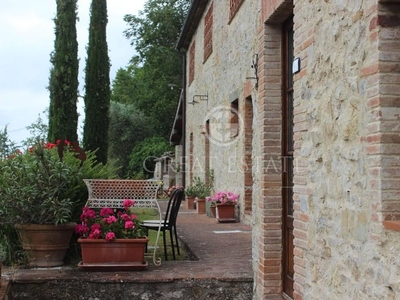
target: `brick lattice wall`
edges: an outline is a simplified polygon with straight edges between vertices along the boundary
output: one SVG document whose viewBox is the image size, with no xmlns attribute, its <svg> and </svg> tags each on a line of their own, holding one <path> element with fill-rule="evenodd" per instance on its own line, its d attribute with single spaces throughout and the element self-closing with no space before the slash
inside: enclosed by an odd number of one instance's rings
<svg viewBox="0 0 400 300">
<path fill-rule="evenodd" d="M 213 48 L 213 4 L 212 2 L 205 17 L 204 32 L 204 60 L 205 62 L 210 55 L 211 55 Z"/>
</svg>

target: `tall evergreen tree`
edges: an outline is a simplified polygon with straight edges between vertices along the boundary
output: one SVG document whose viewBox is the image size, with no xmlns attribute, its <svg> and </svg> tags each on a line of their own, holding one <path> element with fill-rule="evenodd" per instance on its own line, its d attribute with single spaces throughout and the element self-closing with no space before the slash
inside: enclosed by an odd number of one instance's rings
<svg viewBox="0 0 400 300">
<path fill-rule="evenodd" d="M 108 134 L 109 120 L 110 92 L 110 80 L 109 76 L 110 70 L 110 66 L 106 36 L 106 28 L 108 20 L 107 15 L 107 0 L 92 0 L 89 33 L 89 42 L 87 50 L 85 85 L 86 94 L 85 95 L 85 117 L 83 137 L 83 144 L 85 149 L 93 151 L 97 149 L 96 153 L 98 162 L 107 163 Z"/>
<path fill-rule="evenodd" d="M 77 107 L 78 83 L 78 70 L 79 66 L 78 59 L 78 48 L 76 27 L 77 13 L 77 0 L 57 0 L 57 14 L 54 20 L 55 24 L 55 48 L 51 55 L 51 62 L 53 66 L 50 72 L 49 86 L 50 98 L 49 121 L 48 141 L 54 142 L 58 139 L 66 139 L 73 142 L 78 140 L 77 131 L 78 118 Z"/>
</svg>

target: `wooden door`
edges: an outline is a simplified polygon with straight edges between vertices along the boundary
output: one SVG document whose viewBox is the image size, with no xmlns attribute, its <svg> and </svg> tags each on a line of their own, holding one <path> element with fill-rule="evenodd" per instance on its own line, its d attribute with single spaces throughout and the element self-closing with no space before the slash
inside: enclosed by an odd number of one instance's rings
<svg viewBox="0 0 400 300">
<path fill-rule="evenodd" d="M 293 76 L 292 72 L 293 54 L 293 19 L 291 18 L 283 24 L 282 41 L 282 63 L 283 68 L 282 72 L 283 76 L 282 106 L 283 126 L 282 130 L 283 134 L 282 143 L 282 189 L 283 211 L 283 292 L 288 296 L 293 297 L 293 277 L 294 273 L 293 248 Z"/>
</svg>

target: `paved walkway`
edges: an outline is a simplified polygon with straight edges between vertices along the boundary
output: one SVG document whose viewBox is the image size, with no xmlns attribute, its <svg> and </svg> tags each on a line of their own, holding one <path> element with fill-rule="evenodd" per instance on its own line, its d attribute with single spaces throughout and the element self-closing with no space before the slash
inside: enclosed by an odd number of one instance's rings
<svg viewBox="0 0 400 300">
<path fill-rule="evenodd" d="M 185 208 L 185 201 L 183 203 L 178 216 L 177 225 L 178 236 L 196 256 L 198 260 L 192 261 L 162 261 L 162 266 L 156 266 L 151 262 L 145 270 L 136 272 L 96 272 L 97 276 L 106 281 L 115 281 L 117 275 L 119 280 L 130 281 L 136 280 L 143 281 L 172 281 L 178 279 L 216 279 L 226 281 L 253 281 L 253 273 L 251 264 L 252 254 L 252 245 L 251 228 L 241 223 L 218 223 L 217 220 L 204 215 L 197 214 L 195 210 L 189 210 Z M 88 273 L 75 268 L 66 266 L 61 268 L 39 269 L 19 269 L 15 270 L 7 269 L 3 270 L 3 281 L 9 279 L 19 282 L 30 282 L 40 280 L 51 280 L 87 278 Z M 161 239 L 159 256 L 164 259 Z"/>
</svg>

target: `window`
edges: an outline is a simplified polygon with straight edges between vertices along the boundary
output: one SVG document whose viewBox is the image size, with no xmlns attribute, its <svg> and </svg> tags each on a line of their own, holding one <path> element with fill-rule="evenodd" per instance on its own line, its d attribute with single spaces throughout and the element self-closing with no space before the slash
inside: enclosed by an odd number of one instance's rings
<svg viewBox="0 0 400 300">
<path fill-rule="evenodd" d="M 245 0 L 230 0 L 230 13 L 229 20 L 232 20 L 238 10 L 240 6 L 243 2 Z"/>
<path fill-rule="evenodd" d="M 231 101 L 230 120 L 230 138 L 238 136 L 239 132 L 239 113 L 238 109 L 239 109 L 238 103 L 238 99 L 237 99 L 232 102 Z"/>
<path fill-rule="evenodd" d="M 205 62 L 210 55 L 211 55 L 213 48 L 213 41 L 212 37 L 213 37 L 212 33 L 213 25 L 213 3 L 211 3 L 211 5 L 205 17 L 204 32 L 204 60 Z"/>
</svg>

